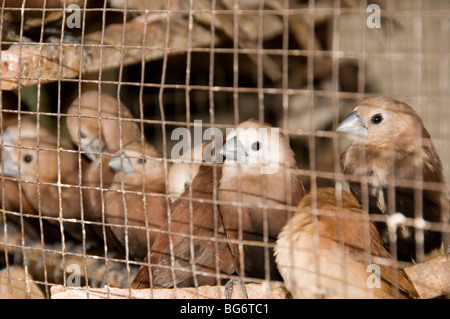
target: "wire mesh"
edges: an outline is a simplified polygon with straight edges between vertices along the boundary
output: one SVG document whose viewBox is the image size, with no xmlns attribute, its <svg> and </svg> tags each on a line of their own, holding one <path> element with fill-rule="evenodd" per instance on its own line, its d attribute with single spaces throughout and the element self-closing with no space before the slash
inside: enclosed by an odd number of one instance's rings
<svg viewBox="0 0 450 319">
<path fill-rule="evenodd" d="M 334 294 L 328 290 L 327 275 L 336 276 L 335 288 L 339 297 L 354 297 L 358 280 L 347 241 L 349 229 L 342 191 L 349 191 L 349 182 L 361 183 L 360 203 L 363 217 L 348 218 L 348 223 L 363 221 L 357 263 L 406 269 L 421 297 L 449 296 L 448 271 L 443 271 L 440 291 L 421 295 L 419 283 L 430 283 L 423 269 L 432 258 L 427 254 L 423 240 L 425 231 L 438 232 L 445 241 L 449 235 L 447 194 L 440 222 L 424 220 L 423 190 L 448 194 L 448 186 L 442 181 L 427 181 L 419 171 L 414 181 L 390 177 L 386 196 L 395 213 L 396 186 L 412 188 L 413 213 L 401 223 L 415 230 L 414 261 L 396 260 L 396 231 L 385 242 L 389 256 L 374 257 L 372 222 L 393 223 L 391 216 L 370 213 L 373 177 L 344 174 L 340 156 L 352 140 L 336 131 L 340 122 L 363 98 L 388 96 L 412 106 L 421 117 L 442 162 L 445 180 L 450 180 L 450 130 L 448 125 L 450 1 L 257 0 L 251 1 L 227 0 L 68 0 L 14 1 L 3 0 L 1 20 L 2 181 L 0 243 L 0 296 L 6 298 L 49 298 L 53 297 L 160 298 L 225 297 L 224 285 L 233 278 L 245 282 L 249 297 L 298 297 L 290 290 L 301 284 L 302 296 L 327 297 Z M 295 163 L 281 162 L 281 175 L 255 174 L 248 180 L 246 163 L 240 163 L 232 195 L 224 187 L 229 166 L 218 161 L 220 148 L 229 138 L 225 135 L 249 119 L 277 130 L 292 150 Z M 298 177 L 312 199 L 306 215 L 311 218 L 310 236 L 304 239 L 302 260 L 297 260 L 294 224 L 285 224 L 297 215 L 300 192 L 291 181 Z M 282 227 L 288 235 L 287 275 L 280 274 L 273 252 Z M 336 250 L 324 249 L 323 216 L 337 217 Z M 322 208 L 317 192 L 326 186 L 336 189 L 335 211 Z M 142 269 L 148 290 L 139 291 L 132 282 Z M 216 148 L 209 159 L 204 151 L 214 129 Z M 437 253 L 446 259 L 436 267 L 448 264 L 446 246 Z M 267 285 L 270 290 L 259 290 L 253 284 Z M 207 177 L 203 183 L 195 178 L 203 173 Z M 392 296 L 402 297 L 398 286 Z M 306 266 L 301 276 L 294 270 Z M 371 290 L 367 297 L 380 297 Z M 258 196 L 247 193 L 258 188 Z M 247 226 L 259 234 L 253 237 Z M 157 288 L 173 288 L 168 293 Z M 195 146 L 192 153 L 181 154 Z M 397 272 L 393 281 L 401 281 Z"/>
</svg>

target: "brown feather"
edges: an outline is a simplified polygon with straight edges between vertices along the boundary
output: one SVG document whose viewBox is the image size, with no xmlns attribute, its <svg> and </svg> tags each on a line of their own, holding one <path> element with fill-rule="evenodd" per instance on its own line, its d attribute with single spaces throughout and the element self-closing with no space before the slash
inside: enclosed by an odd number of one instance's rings
<svg viewBox="0 0 450 319">
<path fill-rule="evenodd" d="M 368 138 L 355 139 L 342 155 L 342 164 L 344 173 L 350 175 L 370 177 L 374 180 L 369 186 L 368 194 L 363 194 L 360 182 L 349 181 L 351 191 L 361 203 L 365 200 L 363 196 L 369 196 L 369 214 L 390 214 L 398 212 L 410 218 L 416 217 L 414 181 L 419 181 L 445 184 L 441 162 L 430 136 L 418 114 L 409 106 L 404 103 L 385 97 L 378 97 L 364 100 L 356 106 L 355 110 L 368 132 Z M 422 192 L 423 219 L 434 222 L 448 221 L 448 208 L 445 191 L 432 190 L 424 188 Z M 407 232 L 397 232 L 397 255 L 398 259 L 407 261 L 416 259 L 416 245 L 414 228 L 406 226 Z M 424 250 L 426 254 L 440 247 L 442 242 L 441 234 L 433 231 L 425 230 L 424 243 Z M 394 180 L 411 181 L 411 186 L 395 186 L 395 203 L 388 203 L 388 185 L 392 184 Z M 390 242 L 387 227 L 383 221 L 375 224 L 380 231 L 385 247 L 389 249 Z M 371 117 L 375 114 L 381 114 L 383 118 L 382 122 L 375 124 L 371 122 Z M 396 206 L 394 212 L 389 208 Z"/>
<path fill-rule="evenodd" d="M 105 195 L 105 207 L 106 219 L 112 231 L 121 244 L 129 249 L 129 255 L 134 259 L 142 260 L 147 254 L 148 250 L 147 230 L 149 233 L 149 243 L 153 242 L 156 234 L 153 230 L 157 230 L 167 220 L 167 204 L 165 196 L 165 172 L 161 153 L 145 142 L 143 151 L 141 142 L 137 141 L 125 146 L 123 152 L 118 153 L 133 162 L 134 172 L 130 174 L 125 172 L 116 172 L 110 190 Z M 145 163 L 138 162 L 145 158 Z"/>
<path fill-rule="evenodd" d="M 305 196 L 298 206 L 298 210 L 280 234 L 275 251 L 278 268 L 284 279 L 287 287 L 295 298 L 314 298 L 318 297 L 333 298 L 417 298 L 417 293 L 414 287 L 407 277 L 404 271 L 393 266 L 380 265 L 380 288 L 371 288 L 366 284 L 370 274 L 367 267 L 378 262 L 372 257 L 380 257 L 383 262 L 392 263 L 392 259 L 382 244 L 378 231 L 362 211 L 356 199 L 350 193 L 344 192 L 337 198 L 335 188 L 322 188 Z"/>
<path fill-rule="evenodd" d="M 161 227 L 161 231 L 157 236 L 152 246 L 150 258 L 151 265 L 154 265 L 152 275 L 154 287 L 190 286 L 199 285 L 212 285 L 217 284 L 217 276 L 234 273 L 234 266 L 231 254 L 226 239 L 218 207 L 213 203 L 215 190 L 214 180 L 220 177 L 220 167 L 216 167 L 214 175 L 214 167 L 207 165 L 202 165 L 191 184 L 191 189 L 187 188 L 183 193 L 171 206 L 170 225 L 169 221 Z M 143 265 L 136 276 L 133 283 L 133 288 L 146 288 L 150 287 L 148 267 Z M 173 256 L 175 265 L 172 275 L 171 256 Z M 194 275 L 194 271 L 204 273 Z M 170 248 L 171 242 L 173 246 L 173 252 Z M 192 233 L 196 238 L 191 237 L 191 227 Z M 148 258 L 144 261 L 148 263 Z"/>
</svg>

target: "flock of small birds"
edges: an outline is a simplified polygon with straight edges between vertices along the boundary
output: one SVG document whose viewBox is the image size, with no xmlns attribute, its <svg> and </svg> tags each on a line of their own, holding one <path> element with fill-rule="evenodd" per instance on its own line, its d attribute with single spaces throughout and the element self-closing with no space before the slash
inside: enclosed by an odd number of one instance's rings
<svg viewBox="0 0 450 319">
<path fill-rule="evenodd" d="M 120 250 L 128 259 L 144 262 L 134 278 L 132 288 L 181 287 L 217 284 L 234 275 L 249 281 L 253 278 L 282 280 L 294 298 L 340 298 L 418 298 L 417 292 L 403 270 L 395 261 L 411 262 L 420 259 L 419 253 L 430 254 L 443 248 L 443 236 L 437 227 L 418 231 L 412 223 L 402 223 L 393 231 L 382 218 L 371 222 L 369 215 L 388 216 L 401 213 L 407 220 L 420 215 L 428 225 L 438 225 L 448 221 L 448 200 L 444 190 L 437 188 L 424 188 L 418 193 L 415 181 L 444 185 L 442 166 L 431 139 L 418 114 L 407 104 L 385 97 L 370 98 L 360 102 L 338 127 L 337 131 L 354 136 L 351 144 L 342 155 L 343 173 L 349 177 L 350 193 L 338 188 L 318 188 L 307 194 L 297 171 L 297 164 L 287 136 L 280 134 L 277 140 L 261 139 L 254 129 L 265 128 L 270 133 L 273 127 L 253 120 L 247 120 L 228 133 L 221 149 L 215 150 L 215 156 L 224 156 L 223 164 L 205 156 L 200 164 L 165 160 L 162 153 L 145 140 L 140 123 L 118 99 L 95 91 L 87 91 L 74 101 L 67 111 L 67 125 L 72 141 L 66 140 L 43 127 L 31 116 L 3 117 L 2 164 L 4 209 L 39 216 L 76 239 L 87 240 L 80 227 L 85 227 L 109 250 Z M 373 290 L 367 286 L 367 266 L 374 263 L 380 264 L 381 286 Z M 276 162 L 278 170 L 271 174 L 262 174 L 261 167 L 269 162 Z M 198 147 L 204 150 L 206 143 Z"/>
</svg>

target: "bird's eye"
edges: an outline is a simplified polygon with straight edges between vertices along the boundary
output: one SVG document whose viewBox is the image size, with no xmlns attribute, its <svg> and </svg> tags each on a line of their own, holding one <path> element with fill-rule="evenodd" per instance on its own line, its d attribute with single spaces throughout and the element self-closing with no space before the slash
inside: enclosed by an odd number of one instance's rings
<svg viewBox="0 0 450 319">
<path fill-rule="evenodd" d="M 146 159 L 138 159 L 138 164 L 145 164 L 146 163 Z"/>
<path fill-rule="evenodd" d="M 23 158 L 26 163 L 28 163 L 32 162 L 33 158 L 33 156 L 29 154 L 28 154 L 23 157 Z"/>
<path fill-rule="evenodd" d="M 81 131 L 80 133 L 80 137 L 83 139 L 87 137 L 85 133 Z"/>
<path fill-rule="evenodd" d="M 187 180 L 184 185 L 184 187 L 185 189 L 189 187 L 189 183 Z"/>
<path fill-rule="evenodd" d="M 379 124 L 383 121 L 383 117 L 382 114 L 378 114 L 380 113 L 373 115 L 371 119 L 372 124 L 378 125 Z"/>
<path fill-rule="evenodd" d="M 251 149 L 254 151 L 259 151 L 260 149 L 260 144 L 257 140 L 257 142 L 255 142 L 251 145 Z"/>
</svg>

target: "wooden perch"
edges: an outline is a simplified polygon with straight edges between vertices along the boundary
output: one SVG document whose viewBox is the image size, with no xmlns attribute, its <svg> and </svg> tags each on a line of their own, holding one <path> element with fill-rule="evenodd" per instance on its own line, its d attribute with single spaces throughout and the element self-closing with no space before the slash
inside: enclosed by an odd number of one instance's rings
<svg viewBox="0 0 450 319">
<path fill-rule="evenodd" d="M 7 50 L 1 51 L 1 90 L 13 90 L 20 86 L 25 86 L 66 79 L 79 77 L 81 73 L 88 73 L 137 63 L 143 60 L 148 61 L 160 59 L 166 54 L 185 53 L 190 47 L 195 48 L 209 46 L 210 42 L 210 31 L 194 23 L 192 40 L 189 44 L 189 28 L 188 21 L 179 15 L 170 17 L 169 24 L 168 40 L 166 44 L 167 25 L 166 14 L 162 14 L 155 16 L 145 15 L 135 18 L 125 25 L 121 23 L 108 25 L 104 31 L 93 32 L 85 36 L 83 44 L 75 43 L 70 37 L 62 43 L 25 44 L 13 46 Z"/>
<path fill-rule="evenodd" d="M 104 299 L 108 298 L 113 299 L 200 299 L 224 299 L 224 286 L 203 286 L 195 288 L 159 289 L 129 289 L 107 288 L 95 289 L 83 287 L 78 288 L 59 286 L 53 286 L 51 289 L 51 299 Z M 281 283 L 271 283 L 269 284 L 247 284 L 245 285 L 249 299 L 287 299 L 288 293 Z M 245 295 L 237 293 L 240 289 L 236 287 L 236 291 L 231 298 L 236 299 L 242 299 Z"/>
<path fill-rule="evenodd" d="M 404 269 L 405 271 L 410 278 L 419 294 L 420 298 L 425 299 L 435 298 L 441 296 L 450 295 L 450 260 L 445 256 L 441 256 L 427 262 L 418 264 Z"/>
<path fill-rule="evenodd" d="M 6 268 L 0 270 L 0 299 L 45 299 L 45 296 L 41 290 L 33 280 L 33 279 L 29 274 L 27 275 L 24 268 L 17 266 Z"/>
<path fill-rule="evenodd" d="M 211 32 L 210 25 L 214 22 L 216 29 L 223 31 L 228 37 L 233 37 L 234 25 L 230 15 L 215 15 L 213 20 L 212 15 L 208 12 L 210 4 L 208 1 L 195 2 L 194 23 L 190 24 L 189 14 L 171 13 L 150 13 L 139 16 L 126 23 L 114 23 L 106 26 L 104 30 L 88 33 L 80 40 L 66 34 L 63 41 L 54 40 L 44 43 L 23 42 L 12 46 L 8 49 L 1 52 L 1 90 L 12 90 L 19 87 L 79 77 L 84 74 L 100 71 L 163 58 L 166 53 L 170 55 L 186 53 L 189 49 L 202 48 L 208 48 L 211 44 Z M 249 21 L 243 21 L 243 26 L 239 40 L 240 48 L 257 50 L 256 44 L 259 24 L 258 15 L 254 15 Z M 262 37 L 264 39 L 273 37 L 283 31 L 281 20 L 276 23 L 276 17 L 268 15 Z M 273 80 L 279 79 L 281 75 L 280 67 L 268 56 L 262 55 L 263 69 L 266 75 Z M 249 52 L 249 57 L 256 63 L 257 57 Z M 189 9 L 188 4 L 181 0 L 182 8 Z M 214 39 L 215 45 L 221 38 L 216 35 Z M 267 25 L 272 20 L 271 26 Z"/>
<path fill-rule="evenodd" d="M 79 288 L 58 286 L 52 286 L 51 291 L 52 299 L 104 299 L 108 298 L 117 299 L 131 298 L 136 299 L 224 299 L 224 287 L 212 286 L 203 286 L 196 288 L 156 289 L 134 289 L 100 288 L 96 289 L 83 287 Z M 412 266 L 404 269 L 410 278 L 422 299 L 434 298 L 450 294 L 450 260 L 447 260 L 443 255 L 430 261 Z M 249 299 L 285 299 L 289 297 L 289 294 L 281 283 L 272 282 L 269 284 L 245 284 Z M 242 299 L 244 296 L 238 287 L 233 298 Z"/>
</svg>

